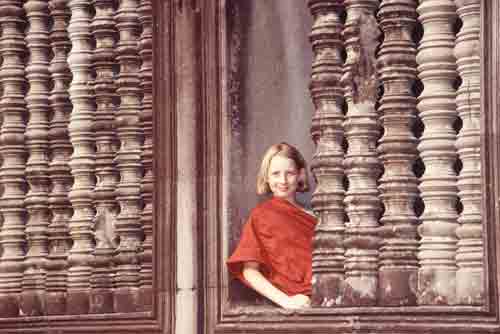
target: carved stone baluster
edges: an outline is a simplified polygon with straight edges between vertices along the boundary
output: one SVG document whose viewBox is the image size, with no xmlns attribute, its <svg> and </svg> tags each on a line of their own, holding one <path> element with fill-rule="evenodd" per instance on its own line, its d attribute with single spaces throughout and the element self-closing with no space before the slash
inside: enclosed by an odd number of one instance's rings
<svg viewBox="0 0 500 334">
<path fill-rule="evenodd" d="M 375 55 L 380 33 L 375 15 L 379 2 L 378 0 L 344 0 L 347 16 L 343 33 L 347 54 L 342 81 L 348 109 L 344 123 L 345 135 L 348 142 L 348 150 L 343 163 L 349 182 L 349 187 L 344 200 L 349 221 L 346 225 L 346 233 L 344 243 L 346 249 L 345 258 L 345 279 L 349 288 L 344 297 L 348 305 L 375 305 L 377 296 L 378 268 L 378 220 L 381 210 L 381 204 L 378 195 L 377 180 L 381 172 L 381 165 L 379 161 L 376 146 L 381 131 L 375 106 L 378 95 L 378 80 Z"/>
<path fill-rule="evenodd" d="M 342 145 L 343 139 L 343 128 L 342 124 L 344 117 L 342 109 L 343 99 L 343 92 L 340 82 L 342 74 L 342 57 L 343 45 L 341 37 L 342 27 L 341 17 L 343 10 L 342 1 L 310 0 L 308 2 L 314 21 L 310 38 L 314 54 L 310 87 L 311 96 L 315 106 L 315 113 L 312 120 L 311 134 L 317 148 L 310 166 L 317 180 L 317 187 L 312 197 L 312 205 L 319 218 L 313 242 L 313 290 L 312 301 L 314 305 L 328 307 L 343 304 L 344 252 L 343 238 L 344 230 L 344 194 L 343 181 L 344 173 L 342 162 L 344 154 Z"/>
<path fill-rule="evenodd" d="M 23 0 L 1 0 L 0 5 L 0 25 L 2 30 L 0 49 L 3 58 L 3 62 L 0 69 L 0 78 L 3 89 L 3 94 L 0 106 L 3 117 L 3 121 L 0 131 L 0 153 L 2 157 L 2 165 L 0 169 L 0 183 L 3 189 L 0 201 L 0 212 L 3 221 L 0 233 L 0 242 L 2 249 L 0 260 L 0 317 L 14 317 L 19 315 L 19 302 L 18 298 L 21 293 L 22 287 L 25 234 L 25 216 L 26 212 L 24 206 L 26 181 L 25 180 L 25 164 L 26 156 L 24 131 L 25 133 L 25 117 L 26 109 L 24 97 L 26 92 L 25 65 L 23 60 L 26 53 L 26 44 L 23 33 L 25 25 L 23 5 Z"/>
<path fill-rule="evenodd" d="M 71 13 L 67 6 L 68 0 L 51 0 L 49 4 L 53 25 L 50 35 L 52 50 L 54 55 L 49 69 L 52 76 L 53 84 L 50 100 L 53 113 L 49 128 L 49 143 L 52 156 L 49 166 L 49 172 L 52 185 L 52 189 L 49 195 L 49 207 L 52 213 L 52 219 L 48 229 L 49 246 L 48 265 L 46 284 L 47 289 L 46 298 L 46 310 L 49 315 L 66 313 L 66 289 L 67 282 L 68 252 L 70 248 L 69 223 L 73 211 L 68 196 L 72 182 L 69 164 L 72 148 L 68 132 L 69 119 L 72 107 L 68 91 L 71 80 L 71 73 L 67 62 L 67 58 L 71 45 L 67 29 Z"/>
<path fill-rule="evenodd" d="M 140 265 L 138 261 L 138 254 L 142 239 L 142 233 L 140 221 L 141 211 L 140 184 L 142 176 L 141 163 L 141 130 L 139 117 L 141 105 L 141 97 L 139 72 L 140 68 L 140 58 L 138 53 L 140 30 L 138 7 L 138 0 L 121 0 L 119 8 L 115 17 L 120 37 L 117 49 L 117 59 L 120 64 L 120 71 L 117 91 L 121 100 L 115 123 L 121 146 L 116 158 L 121 177 L 116 192 L 118 201 L 120 205 L 120 213 L 117 218 L 117 231 L 120 241 L 116 258 L 117 268 L 115 299 L 115 312 L 128 312 L 135 311 L 139 308 L 138 291 L 140 280 Z"/>
<path fill-rule="evenodd" d="M 92 226 L 94 218 L 93 198 L 95 189 L 94 171 L 95 165 L 95 135 L 93 130 L 95 114 L 95 107 L 93 99 L 93 91 L 90 84 L 93 80 L 91 69 L 92 63 L 91 14 L 91 0 L 69 0 L 69 6 L 72 14 L 68 30 L 72 45 L 68 60 L 73 77 L 69 91 L 73 108 L 70 120 L 69 130 L 73 151 L 70 163 L 74 183 L 69 195 L 74 212 L 70 222 L 70 234 L 73 240 L 73 244 L 68 259 L 70 266 L 68 273 L 68 288 L 67 303 L 72 306 L 67 311 L 73 314 L 85 314 L 89 312 L 90 277 L 91 277 L 94 246 Z"/>
<path fill-rule="evenodd" d="M 142 61 L 142 66 L 140 71 L 141 85 L 143 93 L 141 117 L 141 122 L 144 135 L 144 142 L 142 148 L 142 163 L 144 170 L 144 174 L 141 185 L 141 195 L 144 205 L 141 217 L 141 223 L 145 238 L 142 244 L 142 252 L 140 253 L 141 271 L 141 280 L 140 284 L 141 296 L 141 308 L 145 311 L 150 310 L 152 305 L 152 263 L 153 227 L 152 223 L 153 211 L 153 188 L 154 184 L 153 163 L 153 137 L 152 84 L 152 8 L 152 4 L 151 0 L 141 0 L 139 11 L 142 28 L 142 32 L 140 40 L 140 54 Z"/>
<path fill-rule="evenodd" d="M 118 172 L 114 164 L 115 153 L 118 149 L 117 140 L 113 123 L 117 107 L 115 102 L 116 96 L 116 88 L 113 69 L 116 62 L 115 46 L 117 37 L 114 18 L 114 0 L 94 0 L 96 14 L 92 23 L 92 28 L 96 41 L 93 63 L 96 71 L 96 79 L 94 84 L 97 106 L 95 127 L 96 141 L 96 167 L 97 185 L 95 191 L 96 218 L 95 231 L 96 246 L 95 251 L 94 271 L 92 276 L 91 313 L 108 313 L 113 312 L 113 282 L 114 270 L 112 264 L 112 260 L 115 253 L 116 244 L 114 239 L 117 210 L 117 204 L 114 194 L 118 181 Z"/>
<path fill-rule="evenodd" d="M 23 290 L 21 298 L 21 312 L 25 315 L 30 316 L 41 315 L 45 313 L 45 281 L 48 250 L 48 234 L 49 216 L 48 197 L 50 182 L 48 173 L 49 161 L 48 153 L 49 144 L 48 140 L 49 120 L 49 86 L 50 82 L 49 61 L 49 54 L 50 50 L 48 24 L 48 2 L 44 0 L 29 0 L 24 4 L 29 23 L 29 28 L 26 39 L 30 55 L 29 62 L 26 68 L 26 75 L 29 82 L 29 90 L 26 97 L 27 106 L 30 115 L 25 135 L 26 143 L 29 155 L 26 165 L 26 177 L 30 188 L 26 196 L 25 205 L 28 212 L 28 220 L 25 231 L 27 236 L 28 245 L 25 262 L 25 268 L 23 280 Z"/>
<path fill-rule="evenodd" d="M 462 128 L 458 135 L 456 145 L 463 167 L 458 178 L 459 196 L 463 205 L 463 210 L 458 220 L 461 225 L 455 230 L 459 240 L 456 258 L 458 268 L 457 275 L 457 302 L 461 304 L 472 304 L 479 305 L 484 303 L 483 259 L 483 234 L 481 208 L 482 197 L 481 192 L 480 125 L 480 6 L 481 0 L 455 0 L 457 7 L 457 12 L 463 23 L 462 27 L 457 36 L 454 52 L 457 62 L 458 72 L 462 79 L 462 83 L 457 92 L 456 102 L 459 115 L 463 124 Z"/>
<path fill-rule="evenodd" d="M 384 40 L 379 53 L 378 63 L 380 78 L 383 83 L 384 94 L 380 102 L 381 119 L 385 130 L 379 148 L 384 166 L 384 173 L 381 179 L 379 189 L 386 209 L 380 223 L 384 224 L 379 228 L 382 244 L 380 250 L 379 287 L 379 304 L 384 305 L 416 305 L 416 282 L 418 266 L 417 255 L 418 247 L 416 225 L 418 221 L 414 209 L 415 200 L 418 196 L 417 179 L 412 170 L 417 154 L 417 140 L 412 132 L 412 126 L 415 120 L 416 100 L 412 92 L 412 87 L 416 79 L 416 47 L 412 37 L 417 15 L 416 8 L 416 0 L 407 0 L 396 2 L 389 0 L 383 0 L 378 14 L 384 35 Z"/>
<path fill-rule="evenodd" d="M 418 256 L 420 265 L 418 273 L 418 303 L 422 305 L 454 304 L 456 292 L 455 282 L 456 268 L 455 256 L 457 239 L 455 233 L 457 226 L 457 177 L 453 167 L 457 157 L 455 146 L 456 134 L 453 124 L 457 116 L 454 83 L 457 76 L 455 59 L 453 52 L 455 42 L 454 25 L 456 18 L 456 7 L 452 0 L 421 0 L 417 10 L 424 29 L 424 34 L 419 46 L 417 57 L 419 76 L 425 88 L 419 97 L 418 110 L 425 127 L 418 149 L 425 166 L 425 171 L 419 187 L 425 208 L 418 231 L 421 237 Z"/>
</svg>

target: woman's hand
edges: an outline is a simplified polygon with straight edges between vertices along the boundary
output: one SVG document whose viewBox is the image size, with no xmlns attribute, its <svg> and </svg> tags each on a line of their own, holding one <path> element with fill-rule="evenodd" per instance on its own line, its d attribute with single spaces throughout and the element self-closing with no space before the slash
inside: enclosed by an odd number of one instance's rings
<svg viewBox="0 0 500 334">
<path fill-rule="evenodd" d="M 310 307 L 311 303 L 311 301 L 309 297 L 305 295 L 301 294 L 297 294 L 297 295 L 290 296 L 288 299 L 282 306 L 287 309 L 297 309 Z"/>
<path fill-rule="evenodd" d="M 289 296 L 274 286 L 259 270 L 259 264 L 255 262 L 245 262 L 243 270 L 243 276 L 251 287 L 259 293 L 282 307 L 286 309 L 297 309 L 310 307 L 311 302 L 308 296 L 300 294 Z"/>
</svg>

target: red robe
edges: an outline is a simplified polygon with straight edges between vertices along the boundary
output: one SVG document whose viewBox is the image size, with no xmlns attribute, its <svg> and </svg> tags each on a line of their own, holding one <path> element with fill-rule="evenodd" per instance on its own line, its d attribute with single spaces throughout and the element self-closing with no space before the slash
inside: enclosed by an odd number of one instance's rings
<svg viewBox="0 0 500 334">
<path fill-rule="evenodd" d="M 253 209 L 247 222 L 244 227 L 240 241 L 236 249 L 227 262 L 229 271 L 244 283 L 249 286 L 242 274 L 243 264 L 249 261 L 259 262 L 262 274 L 277 288 L 289 295 L 302 294 L 311 295 L 312 261 L 312 239 L 316 222 L 315 218 L 284 199 L 273 197 Z"/>
</svg>

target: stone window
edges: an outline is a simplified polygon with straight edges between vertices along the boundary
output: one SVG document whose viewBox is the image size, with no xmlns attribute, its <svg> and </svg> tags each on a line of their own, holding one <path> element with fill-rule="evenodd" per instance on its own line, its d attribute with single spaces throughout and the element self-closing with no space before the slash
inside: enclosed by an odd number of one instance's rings
<svg viewBox="0 0 500 334">
<path fill-rule="evenodd" d="M 244 330 L 259 332 L 305 332 L 309 330 L 372 331 L 387 329 L 406 332 L 435 328 L 456 331 L 472 323 L 499 328 L 495 317 L 498 301 L 495 285 L 498 235 L 494 227 L 496 212 L 492 207 L 497 189 L 491 183 L 496 177 L 494 152 L 496 127 L 490 77 L 497 70 L 490 51 L 492 34 L 489 23 L 498 13 L 497 5 L 486 1 L 411 0 L 397 1 L 333 1 L 311 0 L 289 8 L 281 1 L 213 1 L 201 7 L 201 22 L 205 35 L 201 50 L 210 56 L 199 65 L 203 74 L 200 84 L 207 94 L 202 106 L 206 127 L 203 139 L 213 154 L 204 161 L 209 179 L 202 187 L 202 201 L 209 212 L 203 219 L 204 256 L 202 260 L 205 287 L 204 302 L 208 328 L 220 333 Z M 299 89 L 303 83 L 292 82 L 303 73 L 293 58 L 307 59 L 306 46 L 312 51 L 307 86 L 312 102 L 310 121 L 299 125 L 309 129 L 311 141 L 311 166 L 318 185 L 309 202 L 319 217 L 313 252 L 313 308 L 293 313 L 259 301 L 245 289 L 235 285 L 225 270 L 224 261 L 235 245 L 249 205 L 244 202 L 252 190 L 241 193 L 239 183 L 251 190 L 253 185 L 247 163 L 251 156 L 259 156 L 253 142 L 264 147 L 280 139 L 297 144 L 293 139 L 273 137 L 292 134 L 279 129 L 290 125 L 290 118 L 304 120 L 308 110 L 300 96 L 280 110 L 270 92 L 251 91 L 261 86 L 287 96 L 286 88 Z M 302 22 L 279 22 L 280 18 L 302 18 L 297 8 L 304 8 L 310 15 L 309 45 L 304 43 Z M 255 60 L 259 53 L 282 60 L 270 73 L 266 83 L 266 66 L 274 60 Z M 258 122 L 278 131 L 271 134 L 259 131 Z M 287 71 L 287 83 L 275 77 Z M 248 95 L 269 98 L 249 102 Z M 281 43 L 271 43 L 275 34 L 282 38 Z M 294 37 L 283 37 L 291 26 Z M 267 145 L 262 144 L 261 136 L 269 136 Z"/>
</svg>

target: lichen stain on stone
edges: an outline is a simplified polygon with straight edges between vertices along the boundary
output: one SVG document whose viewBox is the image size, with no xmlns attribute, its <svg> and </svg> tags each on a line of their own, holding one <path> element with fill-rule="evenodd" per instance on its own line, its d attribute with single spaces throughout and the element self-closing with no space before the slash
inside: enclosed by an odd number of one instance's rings
<svg viewBox="0 0 500 334">
<path fill-rule="evenodd" d="M 370 101 L 375 103 L 377 99 L 379 82 L 377 73 L 376 62 L 376 51 L 379 44 L 379 37 L 381 33 L 376 20 L 373 16 L 363 12 L 357 19 L 354 25 L 353 30 L 354 37 L 351 37 L 354 41 L 345 64 L 347 69 L 342 78 L 342 83 L 346 90 L 346 95 L 350 95 L 354 104 L 360 103 L 364 101 Z"/>
</svg>

